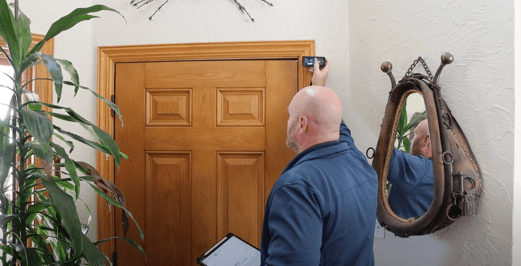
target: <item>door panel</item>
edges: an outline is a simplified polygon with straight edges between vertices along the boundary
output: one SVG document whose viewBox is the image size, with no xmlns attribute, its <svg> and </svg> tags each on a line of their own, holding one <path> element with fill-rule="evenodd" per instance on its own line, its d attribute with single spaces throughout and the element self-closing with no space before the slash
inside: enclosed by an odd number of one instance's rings
<svg viewBox="0 0 521 266">
<path fill-rule="evenodd" d="M 145 233 L 147 239 L 153 240 L 146 243 L 148 250 L 161 250 L 168 246 L 169 252 L 160 252 L 148 257 L 148 261 L 149 265 L 164 265 L 163 262 L 174 262 L 168 265 L 190 265 L 189 257 L 182 255 L 191 253 L 191 206 L 190 202 L 191 196 L 191 152 L 146 152 L 146 216 L 147 220 Z M 157 195 L 161 195 L 161 200 L 157 200 Z M 183 238 L 183 242 L 177 241 Z"/>
<path fill-rule="evenodd" d="M 139 242 L 145 249 L 149 259 L 146 264 L 140 255 L 128 244 L 117 241 L 118 262 L 122 265 L 196 265 L 195 258 L 229 232 L 233 232 L 259 248 L 264 207 L 270 189 L 286 165 L 295 155 L 285 144 L 286 137 L 287 107 L 297 89 L 297 60 L 278 60 L 246 61 L 209 61 L 142 63 L 121 63 L 116 66 L 116 93 L 117 103 L 124 115 L 125 127 L 116 124 L 115 137 L 123 150 L 133 161 L 125 161 L 115 176 L 116 185 L 120 187 L 127 199 L 127 206 L 145 232 L 146 242 Z M 137 229 L 132 225 L 128 236 L 134 239 L 140 238 Z M 116 234 L 121 235 L 119 225 L 120 218 L 116 217 Z"/>
<path fill-rule="evenodd" d="M 264 152 L 258 152 L 238 153 L 230 152 L 217 152 L 218 206 L 218 239 L 224 237 L 229 231 L 245 239 L 250 239 L 251 243 L 259 245 L 262 225 L 264 204 Z"/>
</svg>

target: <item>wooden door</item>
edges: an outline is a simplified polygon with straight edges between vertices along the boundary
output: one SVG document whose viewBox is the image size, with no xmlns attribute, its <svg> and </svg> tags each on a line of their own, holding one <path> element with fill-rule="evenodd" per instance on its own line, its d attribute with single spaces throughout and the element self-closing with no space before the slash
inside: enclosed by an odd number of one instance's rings
<svg viewBox="0 0 521 266">
<path fill-rule="evenodd" d="M 148 262 L 130 245 L 121 241 L 116 243 L 119 265 L 196 265 L 195 258 L 228 233 L 232 232 L 259 247 L 262 227 L 264 207 L 272 186 L 286 165 L 296 155 L 285 145 L 288 114 L 287 107 L 297 90 L 297 60 L 243 60 L 239 61 L 199 61 L 177 62 L 121 63 L 116 64 L 116 101 L 124 116 L 124 127 L 116 123 L 115 137 L 122 151 L 131 157 L 131 161 L 124 161 L 115 176 L 115 183 L 124 193 L 128 207 L 145 233 L 146 242 L 139 242 L 147 253 Z M 136 227 L 132 225 L 127 236 L 137 240 L 139 236 Z M 116 235 L 122 235 L 119 216 L 116 214 Z"/>
</svg>

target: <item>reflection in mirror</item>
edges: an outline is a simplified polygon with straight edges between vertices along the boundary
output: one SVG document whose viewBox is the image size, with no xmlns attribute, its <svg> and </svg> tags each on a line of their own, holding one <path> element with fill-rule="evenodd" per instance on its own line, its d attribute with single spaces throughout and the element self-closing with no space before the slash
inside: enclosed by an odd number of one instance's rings
<svg viewBox="0 0 521 266">
<path fill-rule="evenodd" d="M 396 137 L 392 157 L 389 166 L 387 187 L 389 204 L 394 213 L 404 219 L 415 218 L 419 218 L 427 211 L 431 204 L 434 194 L 433 186 L 434 182 L 432 155 L 432 150 L 430 142 L 428 124 L 425 106 L 422 95 L 418 93 L 410 93 L 404 102 L 396 128 Z"/>
</svg>

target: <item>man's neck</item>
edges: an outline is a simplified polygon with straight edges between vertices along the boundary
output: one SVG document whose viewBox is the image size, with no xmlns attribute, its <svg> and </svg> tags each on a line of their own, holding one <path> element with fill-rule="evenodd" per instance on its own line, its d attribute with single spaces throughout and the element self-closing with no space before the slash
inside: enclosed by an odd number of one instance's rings
<svg viewBox="0 0 521 266">
<path fill-rule="evenodd" d="M 307 142 L 301 143 L 299 147 L 299 153 L 301 153 L 307 149 L 315 146 L 321 144 L 329 142 L 338 141 L 339 139 L 339 133 L 337 134 L 332 134 L 328 136 L 324 136 L 320 138 L 317 137 L 313 138 L 309 138 Z"/>
</svg>

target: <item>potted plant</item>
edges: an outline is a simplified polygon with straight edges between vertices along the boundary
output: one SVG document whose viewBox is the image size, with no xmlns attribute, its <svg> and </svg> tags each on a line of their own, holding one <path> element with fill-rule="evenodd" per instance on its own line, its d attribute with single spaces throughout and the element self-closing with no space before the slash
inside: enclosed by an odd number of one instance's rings
<svg viewBox="0 0 521 266">
<path fill-rule="evenodd" d="M 78 199 L 81 184 L 88 184 L 107 202 L 122 209 L 124 227 L 128 228 L 128 217 L 133 218 L 131 214 L 125 209 L 123 196 L 115 185 L 99 176 L 95 168 L 86 163 L 77 161 L 68 156 L 74 147 L 70 138 L 113 157 L 118 167 L 121 159 L 129 159 L 119 149 L 112 136 L 108 134 L 70 108 L 39 101 L 37 93 L 27 90 L 27 85 L 34 81 L 21 82 L 24 71 L 38 64 L 44 64 L 51 76 L 58 103 L 61 98 L 63 85 L 71 86 L 77 93 L 80 89 L 88 91 L 111 107 L 123 121 L 118 107 L 95 92 L 79 84 L 79 76 L 72 63 L 40 52 L 43 45 L 49 40 L 64 31 L 74 27 L 77 23 L 95 18 L 92 13 L 104 10 L 119 13 L 113 9 L 100 5 L 77 9 L 56 21 L 50 28 L 42 41 L 30 48 L 32 39 L 29 25 L 31 20 L 18 10 L 18 3 L 9 5 L 5 0 L 0 0 L 0 35 L 7 45 L 8 50 L 0 48 L 14 70 L 13 87 L 1 85 L 0 89 L 13 91 L 7 116 L 0 121 L 0 225 L 3 235 L 0 239 L 1 265 L 79 265 L 83 259 L 90 265 L 105 265 L 106 256 L 98 250 L 97 245 L 109 239 L 93 242 L 85 236 L 89 226 L 80 222 L 75 203 Z M 53 124 L 51 118 L 81 125 L 91 133 L 96 141 L 90 141 L 72 132 L 67 131 Z M 138 249 L 144 255 L 143 251 L 136 242 L 123 236 L 119 236 Z M 57 138 L 70 147 L 69 153 L 52 138 Z M 69 74 L 70 81 L 63 79 L 62 68 Z M 36 158 L 37 164 L 27 163 L 30 157 Z M 7 179 L 13 179 L 12 185 L 7 185 Z M 52 111 L 43 110 L 43 106 L 50 107 Z"/>
</svg>

